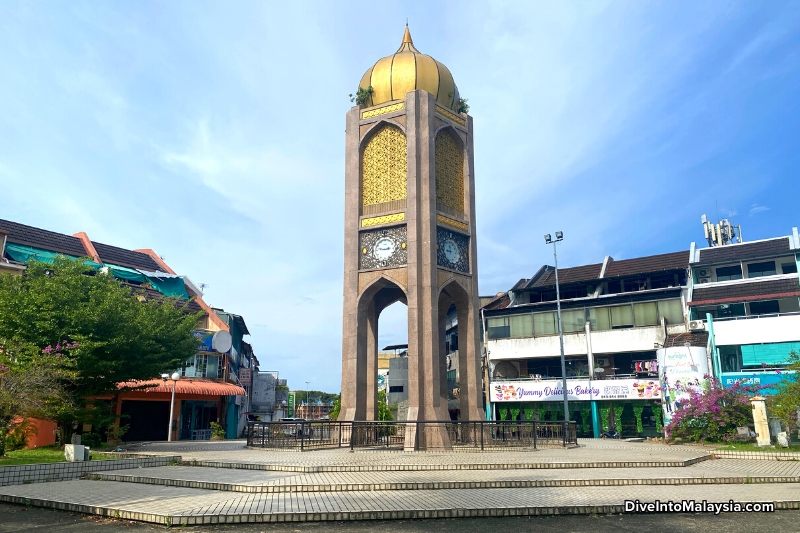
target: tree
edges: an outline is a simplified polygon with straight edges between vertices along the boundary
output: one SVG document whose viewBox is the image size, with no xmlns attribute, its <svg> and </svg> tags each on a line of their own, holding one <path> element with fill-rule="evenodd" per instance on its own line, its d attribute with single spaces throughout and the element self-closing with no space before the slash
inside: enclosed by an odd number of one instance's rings
<svg viewBox="0 0 800 533">
<path fill-rule="evenodd" d="M 723 387 L 719 380 L 706 376 L 706 383 L 701 391 L 691 390 L 689 401 L 673 414 L 669 424 L 665 428 L 666 441 L 685 440 L 699 442 L 705 441 L 718 442 L 727 441 L 737 437 L 737 427 L 751 425 L 753 419 L 750 397 L 764 387 L 745 385 L 739 382 L 730 387 Z"/>
<path fill-rule="evenodd" d="M 53 264 L 31 261 L 23 275 L 0 275 L 0 338 L 14 339 L 41 350 L 48 346 L 79 344 L 78 348 L 63 355 L 74 363 L 75 379 L 66 384 L 72 402 L 66 402 L 52 415 L 62 428 L 62 439 L 67 438 L 76 422 L 93 423 L 94 411 L 86 408 L 88 398 L 118 393 L 118 383 L 151 379 L 176 368 L 195 353 L 199 342 L 191 335 L 201 314 L 186 314 L 179 300 L 172 298 L 148 298 L 143 290 L 134 288 L 85 264 L 85 258 L 76 260 L 60 257 Z"/>
<path fill-rule="evenodd" d="M 53 409 L 68 404 L 72 401 L 66 386 L 74 377 L 74 361 L 64 355 L 70 351 L 79 347 L 75 344 L 46 348 L 42 350 L 21 341 L 0 339 L 0 456 L 4 456 L 7 438 L 14 431 L 22 431 L 25 418 L 32 417 L 48 418 Z"/>
<path fill-rule="evenodd" d="M 781 382 L 774 387 L 776 392 L 769 397 L 769 409 L 771 414 L 779 418 L 789 431 L 800 427 L 800 419 L 798 419 L 798 414 L 800 410 L 800 354 L 793 351 L 789 355 L 789 365 L 787 369 L 789 371 Z"/>
<path fill-rule="evenodd" d="M 386 393 L 385 391 L 378 391 L 378 420 L 383 421 L 390 421 L 394 420 L 391 411 L 390 406 L 388 405 Z"/>
</svg>

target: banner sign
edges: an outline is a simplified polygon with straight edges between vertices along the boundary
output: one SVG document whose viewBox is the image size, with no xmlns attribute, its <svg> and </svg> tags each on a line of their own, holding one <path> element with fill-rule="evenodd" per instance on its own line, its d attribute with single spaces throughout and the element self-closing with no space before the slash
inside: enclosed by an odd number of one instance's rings
<svg viewBox="0 0 800 533">
<path fill-rule="evenodd" d="M 636 400 L 659 399 L 660 386 L 656 379 L 609 379 L 605 380 L 567 379 L 567 396 L 569 401 L 616 400 Z M 493 382 L 491 388 L 491 402 L 548 401 L 563 401 L 563 390 L 561 381 L 551 381 L 513 381 Z"/>
<path fill-rule="evenodd" d="M 663 405 L 662 411 L 665 425 L 669 423 L 673 412 L 689 401 L 692 391 L 701 391 L 709 371 L 705 347 L 670 347 L 657 350 L 658 363 Z"/>
<path fill-rule="evenodd" d="M 238 373 L 239 384 L 242 386 L 251 386 L 251 368 L 239 368 Z"/>
<path fill-rule="evenodd" d="M 291 418 L 294 417 L 295 392 L 290 392 L 288 396 L 287 418 Z"/>
<path fill-rule="evenodd" d="M 771 386 L 761 390 L 759 394 L 773 394 L 776 392 L 772 386 L 776 385 L 793 373 L 792 371 L 784 371 L 780 374 L 773 372 L 752 372 L 722 373 L 721 380 L 724 387 L 732 387 L 737 381 L 743 385 L 766 386 Z"/>
<path fill-rule="evenodd" d="M 201 343 L 197 350 L 197 351 L 202 352 L 214 352 L 212 347 L 213 335 L 214 332 L 208 331 L 194 331 L 193 336 L 198 339 Z"/>
</svg>

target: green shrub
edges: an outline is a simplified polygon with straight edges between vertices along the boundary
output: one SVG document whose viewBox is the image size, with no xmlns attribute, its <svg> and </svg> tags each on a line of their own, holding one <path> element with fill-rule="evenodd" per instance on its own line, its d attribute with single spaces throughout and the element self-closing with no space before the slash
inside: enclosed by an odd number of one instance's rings
<svg viewBox="0 0 800 533">
<path fill-rule="evenodd" d="M 86 433 L 81 436 L 81 442 L 83 445 L 88 446 L 92 449 L 96 449 L 102 447 L 103 441 L 102 437 L 95 433 Z"/>
<path fill-rule="evenodd" d="M 212 430 L 212 439 L 216 440 L 220 440 L 225 439 L 225 429 L 219 424 L 215 422 L 210 422 L 210 426 Z"/>
</svg>

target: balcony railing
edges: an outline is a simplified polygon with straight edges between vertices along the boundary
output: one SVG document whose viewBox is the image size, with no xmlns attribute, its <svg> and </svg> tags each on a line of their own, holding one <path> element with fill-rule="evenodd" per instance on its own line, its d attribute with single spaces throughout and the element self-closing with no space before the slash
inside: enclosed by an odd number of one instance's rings
<svg viewBox="0 0 800 533">
<path fill-rule="evenodd" d="M 328 422 L 249 422 L 247 441 L 248 447 L 300 451 L 337 448 L 399 450 L 413 451 L 428 450 L 486 451 L 512 448 L 534 450 L 543 447 L 564 447 L 577 445 L 577 436 L 575 422 L 449 421 L 412 422 L 400 421 L 367 421 L 345 422 L 332 421 Z"/>
</svg>

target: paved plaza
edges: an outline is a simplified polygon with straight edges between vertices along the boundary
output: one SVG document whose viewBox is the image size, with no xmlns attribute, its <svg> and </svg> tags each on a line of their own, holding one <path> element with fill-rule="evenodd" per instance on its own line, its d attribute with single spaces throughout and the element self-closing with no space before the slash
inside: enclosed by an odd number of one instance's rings
<svg viewBox="0 0 800 533">
<path fill-rule="evenodd" d="M 327 450 L 298 452 L 246 449 L 243 442 L 154 444 L 130 448 L 131 452 L 182 456 L 178 465 L 87 473 L 84 479 L 0 487 L 2 501 L 165 525 L 303 521 L 329 521 L 519 516 L 622 513 L 624 500 L 656 501 L 705 500 L 716 502 L 774 502 L 777 509 L 800 509 L 800 462 L 751 459 L 713 459 L 708 448 L 611 441 L 582 441 L 580 448 L 476 453 L 452 452 L 417 453 L 374 451 Z"/>
</svg>

